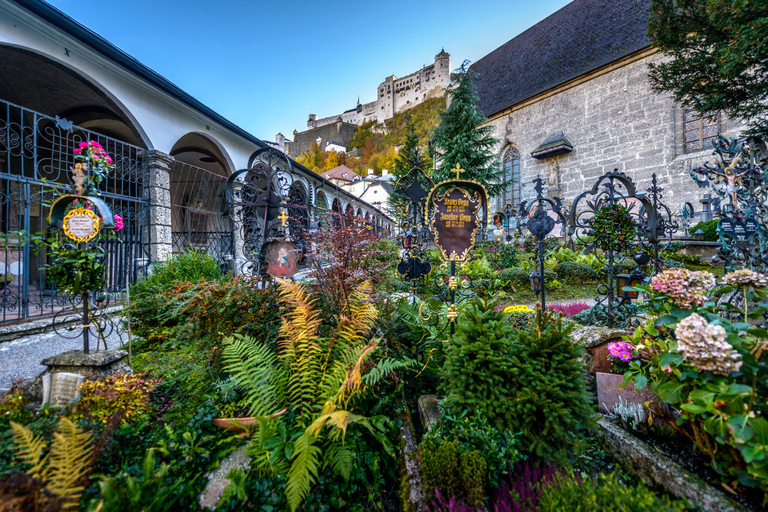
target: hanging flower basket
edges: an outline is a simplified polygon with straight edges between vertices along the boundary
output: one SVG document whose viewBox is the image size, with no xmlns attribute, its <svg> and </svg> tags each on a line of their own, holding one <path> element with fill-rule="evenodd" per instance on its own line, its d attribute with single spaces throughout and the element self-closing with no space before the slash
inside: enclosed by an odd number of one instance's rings
<svg viewBox="0 0 768 512">
<path fill-rule="evenodd" d="M 601 207 L 595 214 L 592 221 L 592 227 L 594 234 L 596 246 L 603 250 L 621 252 L 627 249 L 632 243 L 635 237 L 636 229 L 631 215 L 625 206 L 617 204 Z"/>
</svg>

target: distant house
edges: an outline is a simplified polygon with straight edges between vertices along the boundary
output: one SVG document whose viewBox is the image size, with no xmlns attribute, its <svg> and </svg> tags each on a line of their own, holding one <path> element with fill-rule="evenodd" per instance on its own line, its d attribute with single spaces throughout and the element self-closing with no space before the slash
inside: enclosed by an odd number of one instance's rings
<svg viewBox="0 0 768 512">
<path fill-rule="evenodd" d="M 337 185 L 342 186 L 347 184 L 361 177 L 356 172 L 345 165 L 341 165 L 339 166 L 321 173 L 322 177 Z"/>
<path fill-rule="evenodd" d="M 391 176 L 386 169 L 381 176 L 373 174 L 373 170 L 369 169 L 368 174 L 364 177 L 358 176 L 348 183 L 341 186 L 344 190 L 366 202 L 375 206 L 383 211 L 389 211 L 390 203 L 390 197 L 393 192 L 393 187 L 390 181 Z"/>
<path fill-rule="evenodd" d="M 346 153 L 346 147 L 342 143 L 335 141 L 328 141 L 324 150 L 327 151 L 334 151 L 338 153 Z"/>
</svg>

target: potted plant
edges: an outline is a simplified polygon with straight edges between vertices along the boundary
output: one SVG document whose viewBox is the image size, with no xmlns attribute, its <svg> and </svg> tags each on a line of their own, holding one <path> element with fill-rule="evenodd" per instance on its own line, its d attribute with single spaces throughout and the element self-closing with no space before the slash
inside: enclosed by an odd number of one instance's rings
<svg viewBox="0 0 768 512">
<path fill-rule="evenodd" d="M 629 370 L 631 361 L 641 359 L 641 355 L 629 337 L 624 340 L 608 343 L 608 359 L 611 364 L 608 372 L 596 372 L 597 393 L 600 412 L 604 414 L 615 414 L 617 406 L 626 407 L 626 404 L 643 404 L 650 401 L 657 402 L 658 396 L 646 388 L 641 378 L 639 382 L 630 381 L 622 387 L 625 371 Z"/>
</svg>

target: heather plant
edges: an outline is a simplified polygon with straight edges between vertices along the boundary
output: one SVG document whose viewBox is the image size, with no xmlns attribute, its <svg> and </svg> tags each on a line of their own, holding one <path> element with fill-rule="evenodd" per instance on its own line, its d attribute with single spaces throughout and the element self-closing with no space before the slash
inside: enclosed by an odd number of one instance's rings
<svg viewBox="0 0 768 512">
<path fill-rule="evenodd" d="M 501 484 L 495 493 L 493 501 L 493 512 L 528 512 L 538 510 L 538 505 L 542 490 L 558 476 L 564 473 L 559 472 L 554 464 L 537 464 L 531 460 L 518 462 L 512 472 L 508 473 L 506 481 Z"/>
<path fill-rule="evenodd" d="M 563 316 L 570 318 L 590 308 L 586 303 L 580 302 L 574 302 L 576 303 L 560 304 L 554 304 L 547 307 L 548 310 L 556 312 Z"/>
<path fill-rule="evenodd" d="M 766 276 L 747 270 L 726 276 L 722 281 L 727 284 L 703 294 L 705 286 L 685 288 L 688 281 L 669 274 L 660 278 L 665 284 L 634 287 L 650 295 L 643 302 L 643 310 L 655 319 L 636 329 L 631 341 L 636 347 L 634 353 L 640 357 L 632 361 L 624 376 L 625 383 L 632 381 L 638 390 L 649 386 L 674 412 L 670 415 L 660 407 L 653 406 L 655 414 L 709 457 L 723 484 L 736 491 L 743 486 L 760 487 L 768 501 L 768 413 L 764 383 L 768 377 L 768 368 L 764 360 L 768 339 L 768 331 L 754 322 L 761 321 L 768 312 L 763 300 L 768 296 Z M 701 275 L 697 281 L 707 284 L 714 281 L 713 276 Z M 742 304 L 732 305 L 727 301 L 734 298 L 742 298 Z"/>
</svg>

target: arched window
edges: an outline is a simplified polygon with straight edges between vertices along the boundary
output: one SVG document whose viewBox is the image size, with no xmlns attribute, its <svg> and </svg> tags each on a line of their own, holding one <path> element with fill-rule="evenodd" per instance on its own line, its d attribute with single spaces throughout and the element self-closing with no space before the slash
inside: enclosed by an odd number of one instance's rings
<svg viewBox="0 0 768 512">
<path fill-rule="evenodd" d="M 504 153 L 502 159 L 502 167 L 504 171 L 505 182 L 509 184 L 505 193 L 505 203 L 509 203 L 515 207 L 520 203 L 521 197 L 520 161 L 519 150 L 515 147 L 510 147 Z"/>
</svg>

